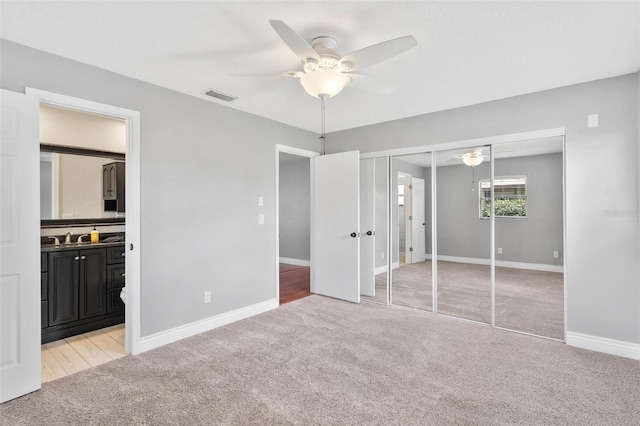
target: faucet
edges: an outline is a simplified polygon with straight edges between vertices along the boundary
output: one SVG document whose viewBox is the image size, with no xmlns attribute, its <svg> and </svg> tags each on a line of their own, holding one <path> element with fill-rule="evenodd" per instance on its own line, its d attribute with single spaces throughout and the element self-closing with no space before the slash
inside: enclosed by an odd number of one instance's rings
<svg viewBox="0 0 640 426">
<path fill-rule="evenodd" d="M 60 245 L 60 241 L 59 241 L 58 237 L 52 236 L 54 237 L 47 237 L 54 240 L 54 245 Z"/>
<path fill-rule="evenodd" d="M 68 232 L 65 237 L 65 244 L 71 244 L 71 237 L 73 234 L 72 232 Z"/>
<path fill-rule="evenodd" d="M 78 236 L 77 241 L 77 243 L 81 243 L 83 242 L 82 239 L 84 237 L 89 237 L 87 236 L 89 235 L 86 234 Z"/>
</svg>

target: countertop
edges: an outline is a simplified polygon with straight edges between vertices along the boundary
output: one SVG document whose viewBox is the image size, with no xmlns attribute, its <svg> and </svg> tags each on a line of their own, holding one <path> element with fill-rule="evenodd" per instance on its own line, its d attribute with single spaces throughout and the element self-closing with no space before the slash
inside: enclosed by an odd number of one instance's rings
<svg viewBox="0 0 640 426">
<path fill-rule="evenodd" d="M 100 235 L 100 241 L 97 243 L 93 243 L 86 241 L 79 243 L 76 242 L 78 236 L 72 236 L 72 243 L 68 244 L 64 243 L 65 236 L 59 236 L 60 244 L 56 246 L 53 242 L 53 240 L 48 237 L 41 237 L 41 252 L 50 252 L 59 251 L 93 249 L 123 246 L 125 245 L 125 235 L 122 233 L 105 233 Z M 121 238 L 121 241 L 109 242 L 105 242 L 106 239 Z M 85 240 L 89 240 L 89 236 L 85 236 Z"/>
<path fill-rule="evenodd" d="M 41 252 L 50 252 L 59 251 L 92 249 L 105 248 L 111 247 L 124 246 L 125 242 L 123 240 L 118 242 L 108 242 L 110 243 L 102 242 L 95 243 L 87 242 L 77 243 L 75 242 L 68 244 L 61 243 L 60 245 L 50 244 L 45 244 L 41 245 Z"/>
</svg>

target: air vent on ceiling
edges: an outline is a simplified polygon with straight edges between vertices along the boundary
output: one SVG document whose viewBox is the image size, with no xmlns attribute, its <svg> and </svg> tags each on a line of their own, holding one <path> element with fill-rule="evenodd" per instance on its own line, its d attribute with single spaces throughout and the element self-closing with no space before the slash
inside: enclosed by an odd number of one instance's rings
<svg viewBox="0 0 640 426">
<path fill-rule="evenodd" d="M 237 100 L 236 96 L 229 95 L 212 89 L 208 89 L 202 93 L 206 94 L 205 95 L 222 100 L 227 102 L 231 102 Z"/>
</svg>

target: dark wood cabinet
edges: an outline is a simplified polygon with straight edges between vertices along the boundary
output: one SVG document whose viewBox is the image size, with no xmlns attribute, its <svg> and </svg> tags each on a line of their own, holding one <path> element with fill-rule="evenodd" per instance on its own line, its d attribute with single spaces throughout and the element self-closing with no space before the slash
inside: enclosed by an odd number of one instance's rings
<svg viewBox="0 0 640 426">
<path fill-rule="evenodd" d="M 107 282 L 106 257 L 106 251 L 103 249 L 92 249 L 79 252 L 80 258 L 79 265 L 80 269 L 79 294 L 79 318 L 83 319 L 107 313 L 107 301 L 106 286 Z"/>
<path fill-rule="evenodd" d="M 122 255 L 118 258 L 115 254 L 120 252 L 124 253 L 124 244 L 114 247 L 90 248 L 79 250 L 61 250 L 44 253 L 42 266 L 46 268 L 46 272 L 41 272 L 41 279 L 46 282 L 41 301 L 42 343 L 44 343 L 124 322 L 124 306 L 119 298 L 120 291 L 124 283 L 124 263 L 113 264 L 108 257 L 108 253 L 121 262 L 125 261 Z"/>
<path fill-rule="evenodd" d="M 125 162 L 115 162 L 103 165 L 103 190 L 104 210 L 108 211 L 125 212 Z"/>
<path fill-rule="evenodd" d="M 60 251 L 49 254 L 48 291 L 49 309 L 49 326 L 53 326 L 79 320 L 78 292 L 79 290 L 79 253 L 76 251 Z"/>
</svg>

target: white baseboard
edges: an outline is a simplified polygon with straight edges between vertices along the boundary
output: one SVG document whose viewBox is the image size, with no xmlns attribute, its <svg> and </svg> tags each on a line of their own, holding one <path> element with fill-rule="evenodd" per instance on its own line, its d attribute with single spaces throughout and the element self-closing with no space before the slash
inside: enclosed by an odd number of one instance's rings
<svg viewBox="0 0 640 426">
<path fill-rule="evenodd" d="M 279 259 L 280 263 L 283 263 L 298 266 L 310 267 L 312 265 L 311 264 L 310 260 L 297 259 L 293 258 L 280 257 Z"/>
<path fill-rule="evenodd" d="M 566 344 L 572 346 L 604 353 L 620 356 L 637 360 L 640 360 L 640 344 L 622 341 L 606 338 L 567 331 L 566 336 Z"/>
<path fill-rule="evenodd" d="M 381 266 L 374 269 L 374 275 L 377 275 L 388 272 L 387 271 L 387 266 L 385 265 Z M 400 267 L 399 262 L 396 262 L 392 263 L 392 269 L 396 269 Z"/>
<path fill-rule="evenodd" d="M 147 336 L 142 338 L 140 344 L 140 352 L 144 352 L 212 329 L 274 309 L 278 307 L 280 302 L 275 298 L 269 300 L 228 312 L 212 317 L 197 321 L 164 331 Z"/>
<path fill-rule="evenodd" d="M 564 267 L 560 265 L 539 264 L 509 261 L 500 260 L 496 260 L 496 266 L 509 268 L 533 270 L 539 271 L 564 273 Z M 461 263 L 485 265 L 490 265 L 490 259 L 461 257 L 453 256 L 439 255 L 436 259 L 443 261 L 447 261 Z"/>
</svg>

